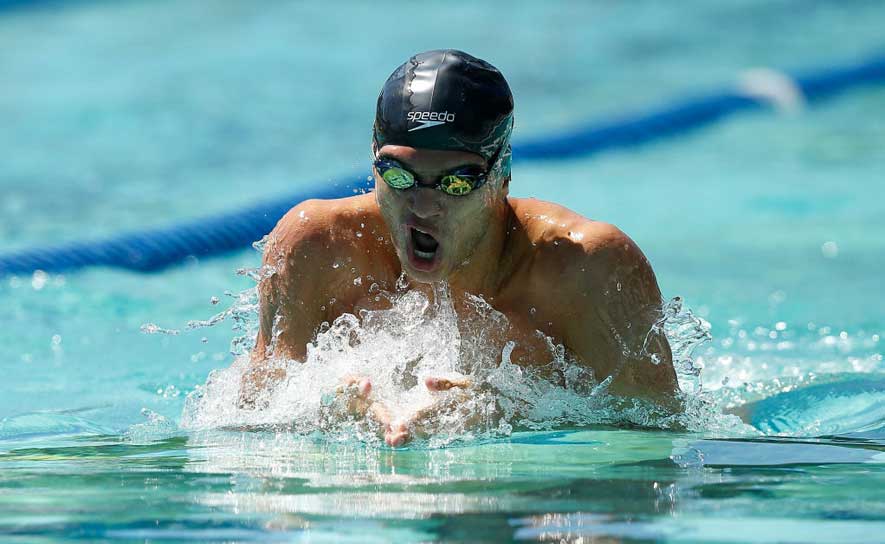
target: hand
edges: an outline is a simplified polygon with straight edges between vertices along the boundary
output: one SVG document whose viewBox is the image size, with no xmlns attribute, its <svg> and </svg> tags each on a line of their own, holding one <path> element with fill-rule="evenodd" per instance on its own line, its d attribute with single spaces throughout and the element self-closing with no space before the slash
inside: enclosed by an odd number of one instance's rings
<svg viewBox="0 0 885 544">
<path fill-rule="evenodd" d="M 336 389 L 336 399 L 341 402 L 346 413 L 357 418 L 365 417 L 372 404 L 370 396 L 373 387 L 369 378 L 352 376 L 349 375 L 344 377 L 341 384 Z"/>
<path fill-rule="evenodd" d="M 405 444 L 414 437 L 426 438 L 430 433 L 425 424 L 433 417 L 437 415 L 453 403 L 457 403 L 466 399 L 466 389 L 472 384 L 468 378 L 451 378 L 429 377 L 424 380 L 426 388 L 433 392 L 444 392 L 456 388 L 463 389 L 462 394 L 454 399 L 443 399 L 437 400 L 405 417 L 395 419 L 391 419 L 389 413 L 385 411 L 384 415 L 387 419 L 384 437 L 387 444 L 392 447 L 398 447 Z"/>
<path fill-rule="evenodd" d="M 466 399 L 466 392 L 455 398 L 439 399 L 407 415 L 395 417 L 388 408 L 371 396 L 372 384 L 370 378 L 350 375 L 345 377 L 335 391 L 335 397 L 330 405 L 337 413 L 336 419 L 345 414 L 356 419 L 365 418 L 371 419 L 383 429 L 385 443 L 392 447 L 399 447 L 416 437 L 425 438 L 431 434 L 425 423 L 453 404 Z M 470 379 L 462 378 L 451 378 L 430 377 L 425 380 L 426 388 L 433 392 L 444 392 L 453 389 L 465 389 L 471 385 Z M 329 414 L 334 416 L 335 412 Z"/>
</svg>

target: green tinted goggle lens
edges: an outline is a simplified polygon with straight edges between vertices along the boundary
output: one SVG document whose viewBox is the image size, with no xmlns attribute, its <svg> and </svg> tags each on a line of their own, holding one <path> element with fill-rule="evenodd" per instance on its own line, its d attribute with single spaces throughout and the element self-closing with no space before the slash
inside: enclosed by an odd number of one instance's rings
<svg viewBox="0 0 885 544">
<path fill-rule="evenodd" d="M 482 185 L 485 180 L 485 175 L 456 174 L 449 174 L 444 176 L 438 181 L 436 188 L 450 195 L 457 196 L 463 196 Z M 414 174 L 392 161 L 384 160 L 377 160 L 375 166 L 383 180 L 392 188 L 402 190 L 413 187 L 416 183 Z"/>
<path fill-rule="evenodd" d="M 464 195 L 470 192 L 473 188 L 473 184 L 462 176 L 454 175 L 446 175 L 440 181 L 440 186 L 443 191 L 451 195 Z"/>
<path fill-rule="evenodd" d="M 406 189 L 413 186 L 415 182 L 414 176 L 406 170 L 396 167 L 391 167 L 384 170 L 382 174 L 383 179 L 390 187 L 397 189 Z"/>
</svg>

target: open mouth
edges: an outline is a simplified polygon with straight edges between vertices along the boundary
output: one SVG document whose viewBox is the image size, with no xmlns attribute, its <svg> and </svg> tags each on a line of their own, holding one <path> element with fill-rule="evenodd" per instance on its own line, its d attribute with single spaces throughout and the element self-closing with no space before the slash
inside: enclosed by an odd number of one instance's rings
<svg viewBox="0 0 885 544">
<path fill-rule="evenodd" d="M 431 235 L 411 226 L 410 231 L 415 257 L 421 259 L 429 261 L 434 259 L 440 243 Z"/>
</svg>

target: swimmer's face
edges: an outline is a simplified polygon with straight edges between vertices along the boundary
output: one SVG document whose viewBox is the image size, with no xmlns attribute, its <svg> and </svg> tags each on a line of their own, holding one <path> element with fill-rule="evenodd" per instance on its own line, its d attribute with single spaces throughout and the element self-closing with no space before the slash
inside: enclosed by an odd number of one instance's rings
<svg viewBox="0 0 885 544">
<path fill-rule="evenodd" d="M 446 280 L 466 262 L 474 258 L 474 251 L 485 234 L 494 212 L 493 203 L 503 199 L 505 190 L 499 180 L 493 179 L 467 195 L 453 196 L 433 188 L 440 177 L 458 168 L 468 166 L 486 167 L 486 160 L 481 156 L 470 152 L 420 149 L 405 146 L 385 145 L 377 153 L 378 157 L 396 160 L 416 175 L 418 185 L 406 190 L 393 189 L 375 173 L 375 195 L 383 217 L 391 234 L 398 255 L 404 269 L 411 278 L 425 282 Z"/>
</svg>

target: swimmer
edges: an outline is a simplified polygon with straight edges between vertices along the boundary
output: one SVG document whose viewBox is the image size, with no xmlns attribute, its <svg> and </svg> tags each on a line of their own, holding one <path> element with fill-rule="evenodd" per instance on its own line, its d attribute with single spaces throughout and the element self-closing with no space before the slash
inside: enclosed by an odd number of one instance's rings
<svg viewBox="0 0 885 544">
<path fill-rule="evenodd" d="M 651 266 L 636 244 L 616 226 L 584 217 L 560 205 L 531 198 L 510 198 L 513 97 L 502 73 L 490 64 L 458 50 L 434 50 L 415 55 L 389 76 L 378 98 L 372 145 L 375 187 L 371 193 L 334 200 L 307 200 L 290 209 L 270 234 L 263 259 L 276 272 L 260 283 L 260 331 L 240 391 L 240 405 L 252 407 L 259 392 L 285 377 L 285 370 L 270 363 L 282 359 L 303 360 L 322 323 L 332 323 L 339 315 L 380 307 L 369 290 L 372 282 L 391 291 L 403 273 L 410 287 L 430 293 L 435 282 L 447 282 L 456 310 L 469 295 L 480 296 L 508 319 L 509 328 L 498 349 L 508 340 L 516 342 L 510 361 L 523 366 L 544 364 L 537 355 L 550 352 L 545 336 L 564 346 L 572 358 L 590 369 L 598 381 L 613 376 L 608 392 L 621 397 L 638 397 L 672 408 L 678 388 L 667 339 L 655 324 L 661 319 L 661 295 Z M 373 400 L 371 380 L 350 375 L 338 390 L 350 412 L 379 421 L 389 446 L 400 446 L 418 434 L 432 407 L 409 414 L 394 414 Z M 432 391 L 455 390 L 469 395 L 469 381 L 430 376 L 423 385 Z M 356 275 L 372 280 L 354 282 Z"/>
</svg>

